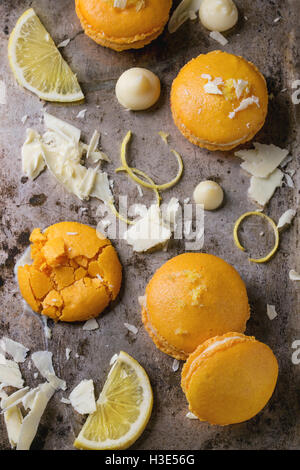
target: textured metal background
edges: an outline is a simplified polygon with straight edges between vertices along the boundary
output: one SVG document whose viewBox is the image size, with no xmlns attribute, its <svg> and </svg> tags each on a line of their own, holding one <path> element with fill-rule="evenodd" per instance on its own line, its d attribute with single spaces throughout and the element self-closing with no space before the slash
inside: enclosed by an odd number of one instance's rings
<svg viewBox="0 0 300 470">
<path fill-rule="evenodd" d="M 264 143 L 272 143 L 289 149 L 294 158 L 288 168 L 299 169 L 299 121 L 300 105 L 294 106 L 291 101 L 292 81 L 300 77 L 299 56 L 296 49 L 299 44 L 298 0 L 238 0 L 242 20 L 229 36 L 229 44 L 223 48 L 208 37 L 208 32 L 197 22 L 188 22 L 175 34 L 169 35 L 167 31 L 155 42 L 142 50 L 117 53 L 99 46 L 83 34 L 71 0 L 11 0 L 1 0 L 0 5 L 0 79 L 7 84 L 7 106 L 0 105 L 0 162 L 1 166 L 0 203 L 2 222 L 0 237 L 1 295 L 0 323 L 1 333 L 23 343 L 33 351 L 48 348 L 53 352 L 56 372 L 68 382 L 69 391 L 83 378 L 92 378 L 99 393 L 106 377 L 111 356 L 122 349 L 135 357 L 147 369 L 154 391 L 154 408 L 150 423 L 133 449 L 299 449 L 300 383 L 300 366 L 291 364 L 292 342 L 300 337 L 299 306 L 299 285 L 288 280 L 288 271 L 293 268 L 300 270 L 298 220 L 282 235 L 279 251 L 272 261 L 264 265 L 248 264 L 247 255 L 236 250 L 232 238 L 233 223 L 240 214 L 256 207 L 246 198 L 250 178 L 240 170 L 239 162 L 232 153 L 210 152 L 195 147 L 182 137 L 173 124 L 169 104 L 169 94 L 172 81 L 181 67 L 191 58 L 214 49 L 221 49 L 243 56 L 257 65 L 266 77 L 269 90 L 274 96 L 270 103 L 267 122 L 256 139 Z M 247 284 L 252 310 L 247 332 L 270 345 L 279 359 L 280 371 L 277 388 L 269 404 L 258 416 L 246 423 L 222 428 L 186 419 L 187 404 L 180 387 L 180 372 L 171 372 L 173 359 L 158 351 L 142 327 L 137 296 L 143 294 L 146 283 L 157 268 L 169 258 L 184 251 L 182 242 L 173 242 L 168 252 L 160 252 L 149 255 L 133 254 L 131 248 L 121 241 L 115 243 L 124 268 L 124 278 L 121 293 L 116 304 L 99 319 L 100 329 L 92 332 L 82 331 L 82 324 L 50 324 L 54 337 L 46 343 L 40 316 L 25 311 L 13 275 L 14 263 L 27 245 L 30 231 L 35 227 L 43 228 L 53 223 L 69 219 L 96 226 L 97 201 L 83 203 L 65 191 L 46 170 L 34 183 L 22 178 L 20 149 L 28 126 L 43 130 L 41 119 L 43 109 L 80 126 L 87 141 L 96 127 L 101 131 L 103 148 L 111 157 L 114 163 L 103 167 L 115 179 L 115 194 L 129 194 L 132 201 L 142 202 L 135 186 L 123 175 L 114 176 L 114 168 L 119 165 L 119 143 L 129 128 L 134 132 L 132 161 L 159 181 L 167 181 L 177 168 L 155 134 L 161 129 L 170 133 L 172 146 L 183 155 L 185 167 L 184 177 L 176 187 L 164 194 L 165 202 L 173 195 L 183 199 L 191 196 L 194 186 L 202 179 L 211 178 L 220 182 L 226 192 L 226 203 L 221 210 L 206 215 L 204 251 L 220 256 L 236 267 Z M 9 35 L 18 17 L 32 5 L 56 43 L 70 37 L 72 42 L 61 52 L 77 75 L 87 98 L 81 106 L 63 106 L 45 103 L 17 85 L 8 66 L 7 45 Z M 132 113 L 120 108 L 115 98 L 114 87 L 119 74 L 131 66 L 148 67 L 160 76 L 162 83 L 162 96 L 155 109 L 148 112 Z M 63 392 L 57 392 L 48 405 L 32 449 L 69 449 L 85 420 L 70 407 L 59 402 Z M 283 187 L 277 191 L 265 212 L 277 220 L 286 209 L 296 206 L 299 195 L 299 177 L 294 177 L 296 188 Z M 245 233 L 244 240 L 254 247 L 261 242 L 264 249 L 272 243 L 272 234 L 266 231 L 265 237 L 260 237 L 261 225 L 251 222 L 251 232 Z M 0 426 L 0 449 L 10 448 L 2 419 Z M 279 315 L 272 323 L 266 315 L 266 303 L 275 305 Z M 27 385 L 36 385 L 40 379 L 32 380 L 33 372 L 22 366 Z M 135 338 L 123 325 L 124 321 L 136 325 L 140 331 Z M 86 117 L 80 120 L 75 118 L 80 109 L 87 108 Z M 66 364 L 65 347 L 72 348 L 71 359 Z M 26 114 L 30 116 L 24 126 L 20 119 Z M 148 191 L 144 201 L 150 202 L 152 196 Z M 87 207 L 88 211 L 82 215 L 79 207 Z M 282 20 L 273 23 L 279 15 Z"/>
</svg>

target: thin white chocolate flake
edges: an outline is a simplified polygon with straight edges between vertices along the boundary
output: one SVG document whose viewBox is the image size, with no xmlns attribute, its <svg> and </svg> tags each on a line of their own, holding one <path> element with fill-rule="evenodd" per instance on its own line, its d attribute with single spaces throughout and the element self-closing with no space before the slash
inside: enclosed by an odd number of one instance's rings
<svg viewBox="0 0 300 470">
<path fill-rule="evenodd" d="M 49 383 L 44 383 L 46 384 L 41 385 L 39 390 L 36 394 L 30 411 L 27 415 L 23 420 L 20 429 L 19 438 L 17 444 L 17 450 L 29 450 L 36 433 L 42 416 L 49 401 L 55 392 L 55 388 Z"/>
<path fill-rule="evenodd" d="M 57 48 L 63 48 L 67 46 L 70 42 L 70 38 L 68 38 L 64 40 L 57 45 Z"/>
<path fill-rule="evenodd" d="M 35 366 L 38 370 L 42 377 L 46 378 L 51 385 L 56 389 L 60 389 L 65 390 L 66 388 L 66 382 L 56 376 L 53 366 L 52 361 L 52 352 L 48 351 L 38 351 L 32 354 L 31 358 Z"/>
<path fill-rule="evenodd" d="M 172 364 L 172 371 L 174 372 L 178 371 L 180 363 L 177 359 L 174 359 L 174 360 Z"/>
<path fill-rule="evenodd" d="M 29 349 L 22 345 L 21 343 L 14 341 L 7 337 L 3 337 L 0 341 L 0 348 L 5 352 L 12 357 L 15 362 L 22 363 L 25 361 Z"/>
<path fill-rule="evenodd" d="M 92 380 L 82 380 L 73 390 L 69 396 L 69 399 L 73 408 L 80 414 L 88 414 L 92 413 L 96 411 L 96 404 L 94 392 L 94 385 Z"/>
<path fill-rule="evenodd" d="M 270 320 L 274 320 L 278 315 L 277 313 L 274 305 L 269 305 L 268 303 L 267 308 L 267 316 L 268 316 Z"/>
<path fill-rule="evenodd" d="M 24 381 L 22 377 L 21 372 L 18 365 L 19 364 L 14 361 L 4 359 L 6 358 L 1 354 L 0 355 L 0 383 L 4 383 L 8 386 L 11 386 L 19 389 L 23 387 L 24 383 Z"/>
<path fill-rule="evenodd" d="M 186 418 L 193 420 L 197 420 L 198 418 L 196 415 L 191 412 L 189 412 L 186 414 Z"/>
<path fill-rule="evenodd" d="M 261 178 L 253 176 L 251 177 L 249 191 L 248 189 L 248 194 L 251 199 L 256 202 L 262 206 L 266 205 L 273 195 L 277 187 L 281 187 L 284 174 L 278 169 L 275 169 L 269 176 L 265 178 Z"/>
<path fill-rule="evenodd" d="M 292 223 L 292 221 L 294 218 L 296 214 L 296 210 L 292 209 L 289 209 L 283 213 L 278 222 L 277 227 L 277 228 L 282 230 Z"/>
<path fill-rule="evenodd" d="M 133 333 L 135 336 L 138 332 L 138 328 L 137 327 L 133 325 L 128 323 L 124 323 L 124 325 L 128 330 L 129 331 Z"/>
<path fill-rule="evenodd" d="M 93 318 L 86 321 L 83 326 L 83 330 L 90 331 L 91 331 L 95 330 L 99 328 L 99 324 L 97 323 L 96 319 Z"/>
<path fill-rule="evenodd" d="M 294 270 L 293 269 L 289 271 L 289 279 L 293 281 L 300 281 L 300 274 Z"/>
<path fill-rule="evenodd" d="M 272 144 L 270 145 L 262 144 L 257 142 L 253 142 L 254 149 L 247 149 L 236 151 L 234 154 L 244 160 L 241 166 L 247 172 L 254 176 L 263 178 L 269 176 L 285 159 L 288 154 L 288 150 L 280 148 Z"/>
<path fill-rule="evenodd" d="M 217 31 L 213 31 L 211 32 L 210 32 L 209 36 L 214 40 L 220 44 L 224 46 L 228 44 L 228 40 L 224 37 L 224 35 Z"/>
<path fill-rule="evenodd" d="M 6 85 L 4 81 L 0 80 L 0 105 L 5 105 L 7 103 L 6 92 Z"/>
<path fill-rule="evenodd" d="M 260 107 L 259 100 L 259 98 L 255 96 L 251 96 L 242 100 L 239 106 L 231 112 L 229 114 L 229 118 L 232 119 L 236 116 L 237 113 L 246 109 L 250 106 L 254 104 L 256 104 L 258 108 Z"/>
<path fill-rule="evenodd" d="M 84 109 L 80 111 L 79 112 L 76 116 L 76 118 L 80 119 L 84 118 L 86 113 L 87 109 Z"/>
</svg>

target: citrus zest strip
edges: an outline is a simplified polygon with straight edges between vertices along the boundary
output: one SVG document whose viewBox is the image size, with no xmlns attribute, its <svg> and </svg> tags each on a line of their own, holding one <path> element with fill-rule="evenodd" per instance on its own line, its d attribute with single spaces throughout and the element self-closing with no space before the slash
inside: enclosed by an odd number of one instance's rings
<svg viewBox="0 0 300 470">
<path fill-rule="evenodd" d="M 111 210 L 114 215 L 122 221 L 129 225 L 134 225 L 135 223 L 135 222 L 128 219 L 122 216 L 118 211 L 115 206 L 113 202 L 109 202 L 109 205 Z"/>
<path fill-rule="evenodd" d="M 248 257 L 249 261 L 256 263 L 264 263 L 270 260 L 275 253 L 278 249 L 279 243 L 279 232 L 277 227 L 274 221 L 270 217 L 265 214 L 261 212 L 255 212 L 253 211 L 242 214 L 236 222 L 233 231 L 234 241 L 236 245 L 241 251 L 245 251 L 245 249 L 240 243 L 238 236 L 238 230 L 241 223 L 244 219 L 250 216 L 258 216 L 263 218 L 267 220 L 272 227 L 274 232 L 275 238 L 275 243 L 273 249 L 264 257 L 259 259 L 249 258 Z"/>
<path fill-rule="evenodd" d="M 139 175 L 143 177 L 147 180 L 150 182 L 148 183 L 155 185 L 154 181 L 144 172 L 136 168 L 131 168 L 134 173 Z M 160 205 L 161 197 L 157 189 L 155 188 L 153 188 L 154 193 L 155 192 L 157 199 L 157 203 L 158 207 Z M 127 172 L 126 168 L 122 167 L 120 167 L 115 170 L 116 173 L 123 171 L 125 171 Z"/>
<path fill-rule="evenodd" d="M 145 182 L 136 175 L 133 170 L 128 164 L 126 158 L 126 152 L 127 146 L 132 134 L 129 130 L 123 141 L 121 145 L 121 161 L 124 168 L 127 172 L 130 178 L 132 179 L 137 183 L 144 187 L 151 189 L 156 189 L 160 191 L 168 189 L 174 186 L 178 182 L 182 175 L 183 171 L 183 164 L 181 156 L 175 150 L 171 149 L 171 151 L 176 157 L 178 161 L 179 167 L 178 174 L 174 179 L 167 183 L 159 185 Z"/>
</svg>

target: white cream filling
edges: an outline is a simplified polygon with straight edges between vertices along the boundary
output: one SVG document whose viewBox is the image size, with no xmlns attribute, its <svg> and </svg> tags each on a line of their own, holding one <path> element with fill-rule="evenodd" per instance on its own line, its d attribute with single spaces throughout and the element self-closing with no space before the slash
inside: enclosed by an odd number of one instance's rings
<svg viewBox="0 0 300 470">
<path fill-rule="evenodd" d="M 201 354 L 199 357 L 200 357 L 205 354 L 209 351 L 211 351 L 215 349 L 219 346 L 235 339 L 239 339 L 242 337 L 238 336 L 231 336 L 233 337 L 228 337 L 223 340 L 220 340 L 215 342 L 211 345 L 206 348 Z"/>
</svg>

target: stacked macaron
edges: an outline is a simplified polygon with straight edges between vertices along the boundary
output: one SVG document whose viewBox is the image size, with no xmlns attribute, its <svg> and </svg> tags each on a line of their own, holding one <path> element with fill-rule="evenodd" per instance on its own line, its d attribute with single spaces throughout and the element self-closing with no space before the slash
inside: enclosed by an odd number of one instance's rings
<svg viewBox="0 0 300 470">
<path fill-rule="evenodd" d="M 244 334 L 250 311 L 245 284 L 235 269 L 219 257 L 202 253 L 185 253 L 171 259 L 158 269 L 146 287 L 145 296 L 141 298 L 142 308 L 142 319 L 146 330 L 158 349 L 178 359 L 187 360 L 182 371 L 182 387 L 189 403 L 190 410 L 200 419 L 215 424 L 223 425 L 237 423 L 250 419 L 264 407 L 272 395 L 276 384 L 278 372 L 277 360 L 268 346 Z"/>
<path fill-rule="evenodd" d="M 117 2 L 113 0 L 76 0 L 76 12 L 86 34 L 99 44 L 117 51 L 122 51 L 128 49 L 136 49 L 141 48 L 148 44 L 158 37 L 162 32 L 168 20 L 172 2 L 171 0 L 129 0 L 121 2 Z"/>
<path fill-rule="evenodd" d="M 235 269 L 223 260 L 213 255 L 201 253 L 186 253 L 171 259 L 158 269 L 147 286 L 145 302 L 142 311 L 144 325 L 150 336 L 160 350 L 176 358 L 184 360 L 202 343 L 213 336 L 221 335 L 229 331 L 235 331 L 244 332 L 249 315 L 249 307 L 247 293 L 244 283 Z"/>
<path fill-rule="evenodd" d="M 270 348 L 253 337 L 246 336 L 235 332 L 231 332 L 224 335 L 212 338 L 201 345 L 190 355 L 182 370 L 182 388 L 188 400 L 190 410 L 202 421 L 207 421 L 211 424 L 226 425 L 243 422 L 250 419 L 262 410 L 271 397 L 276 385 L 278 373 L 278 366 L 276 358 Z"/>
</svg>

